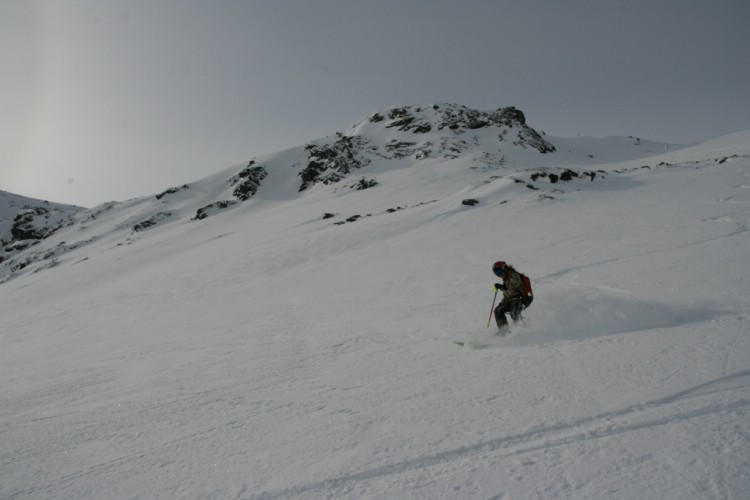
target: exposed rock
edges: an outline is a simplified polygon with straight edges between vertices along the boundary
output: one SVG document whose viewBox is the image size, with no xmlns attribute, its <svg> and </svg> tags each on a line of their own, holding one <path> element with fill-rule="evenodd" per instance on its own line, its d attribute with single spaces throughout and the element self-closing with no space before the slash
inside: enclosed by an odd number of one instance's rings
<svg viewBox="0 0 750 500">
<path fill-rule="evenodd" d="M 197 210 L 196 214 L 192 220 L 200 220 L 204 219 L 213 214 L 221 210 L 228 208 L 237 203 L 236 201 L 232 200 L 225 200 L 210 204 L 201 208 Z"/>
<path fill-rule="evenodd" d="M 413 142 L 401 141 L 393 140 L 386 145 L 386 151 L 392 155 L 391 158 L 395 159 L 408 157 L 415 153 L 416 149 L 415 147 L 417 143 Z"/>
<path fill-rule="evenodd" d="M 572 170 L 568 169 L 566 169 L 560 176 L 560 180 L 563 181 L 571 181 L 574 177 L 576 178 L 579 176 L 578 173 Z"/>
<path fill-rule="evenodd" d="M 135 224 L 132 228 L 136 232 L 144 230 L 148 228 L 156 225 L 160 222 L 172 216 L 172 213 L 168 211 L 163 211 L 155 214 L 148 219 L 139 223 Z"/>
<path fill-rule="evenodd" d="M 366 144 L 365 139 L 359 136 L 347 136 L 339 134 L 337 140 L 332 144 L 308 145 L 306 149 L 308 156 L 308 165 L 299 174 L 303 182 L 298 191 L 302 191 L 316 183 L 331 184 L 341 180 L 354 169 L 358 169 L 368 164 L 371 160 L 360 157 L 359 152 L 365 148 Z"/>
<path fill-rule="evenodd" d="M 44 223 L 43 219 L 45 215 L 49 214 L 49 210 L 43 207 L 36 207 L 18 212 L 13 221 L 13 225 L 11 229 L 11 234 L 15 240 L 20 240 L 43 239 L 53 232 L 56 228 L 51 228 Z"/>
<path fill-rule="evenodd" d="M 367 178 L 364 177 L 350 187 L 358 191 L 367 189 L 374 186 L 378 185 L 377 179 L 371 178 Z"/>
<path fill-rule="evenodd" d="M 176 193 L 182 190 L 190 188 L 189 187 L 189 185 L 185 184 L 179 187 L 173 187 L 166 190 L 154 196 L 158 200 L 162 199 L 163 197 L 167 195 Z"/>
<path fill-rule="evenodd" d="M 578 172 L 571 169 L 564 169 L 560 175 L 551 172 L 543 171 L 536 172 L 530 175 L 531 181 L 536 181 L 539 179 L 548 178 L 550 183 L 555 184 L 559 181 L 568 182 L 574 179 L 581 178 L 587 178 L 592 181 L 597 177 L 597 173 L 593 171 L 582 171 Z"/>
<path fill-rule="evenodd" d="M 261 184 L 262 180 L 266 178 L 268 174 L 266 170 L 263 166 L 254 166 L 255 161 L 250 161 L 246 167 L 237 175 L 230 179 L 230 183 L 237 186 L 232 194 L 240 201 L 245 201 L 255 195 Z"/>
<path fill-rule="evenodd" d="M 47 202 L 0 191 L 0 241 L 1 245 L 0 250 L 0 284 L 11 278 L 15 272 L 26 268 L 32 264 L 39 261 L 53 259 L 56 254 L 47 247 L 37 251 L 33 248 L 39 246 L 43 240 L 48 238 L 63 228 L 74 224 L 75 215 L 85 211 L 82 207 Z M 63 250 L 64 241 L 57 245 Z M 51 267 L 54 263 L 50 262 L 47 267 Z"/>
<path fill-rule="evenodd" d="M 388 120 L 385 125 L 386 128 L 394 128 L 400 131 L 410 131 L 416 134 L 427 133 L 435 128 L 439 131 L 446 129 L 459 133 L 493 126 L 516 129 L 517 140 L 513 141 L 516 145 L 524 147 L 532 147 L 542 153 L 547 153 L 555 151 L 555 147 L 543 139 L 539 133 L 527 125 L 524 113 L 512 106 L 498 109 L 491 112 L 479 111 L 456 105 L 433 105 L 430 112 L 424 108 L 411 106 L 392 108 L 388 113 Z M 375 115 L 370 119 L 371 122 L 382 121 L 383 117 L 378 114 L 378 119 L 374 121 Z M 506 134 L 507 130 L 503 130 L 499 136 L 501 141 Z"/>
</svg>

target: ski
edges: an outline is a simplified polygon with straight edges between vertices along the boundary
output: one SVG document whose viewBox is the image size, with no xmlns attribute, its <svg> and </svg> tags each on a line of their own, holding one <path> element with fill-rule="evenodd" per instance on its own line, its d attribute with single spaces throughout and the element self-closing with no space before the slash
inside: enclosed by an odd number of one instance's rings
<svg viewBox="0 0 750 500">
<path fill-rule="evenodd" d="M 470 342 L 472 341 L 467 342 L 461 341 L 453 341 L 453 343 L 460 347 L 463 347 L 471 349 L 484 349 L 488 348 L 492 346 L 492 344 L 484 344 L 476 342 Z"/>
</svg>

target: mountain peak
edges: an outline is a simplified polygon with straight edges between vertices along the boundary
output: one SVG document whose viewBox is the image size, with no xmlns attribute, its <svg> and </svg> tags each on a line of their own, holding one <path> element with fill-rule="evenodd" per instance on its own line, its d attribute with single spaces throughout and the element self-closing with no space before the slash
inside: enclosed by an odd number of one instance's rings
<svg viewBox="0 0 750 500">
<path fill-rule="evenodd" d="M 543 154 L 556 151 L 555 146 L 543 139 L 540 133 L 527 125 L 524 113 L 513 106 L 498 109 L 494 111 L 481 111 L 455 104 L 428 104 L 422 105 L 391 107 L 384 111 L 370 114 L 343 133 L 307 145 L 308 163 L 298 175 L 302 178 L 299 192 L 317 183 L 330 184 L 338 182 L 354 170 L 367 166 L 374 160 L 387 160 L 396 161 L 409 158 L 415 162 L 436 158 L 455 159 L 467 152 L 470 143 L 483 150 L 496 152 L 513 148 L 533 149 Z M 495 153 L 485 153 L 495 157 Z"/>
<path fill-rule="evenodd" d="M 382 112 L 373 113 L 350 128 L 345 135 L 361 135 L 369 129 L 368 124 L 375 124 L 383 128 L 416 134 L 426 134 L 432 132 L 444 134 L 448 132 L 457 135 L 476 130 L 497 128 L 501 140 L 511 130 L 515 130 L 517 138 L 512 142 L 517 145 L 529 146 L 543 153 L 555 152 L 555 147 L 543 139 L 537 131 L 527 125 L 525 114 L 514 106 L 503 107 L 493 111 L 482 111 L 451 103 L 432 103 L 423 105 L 392 107 Z"/>
<path fill-rule="evenodd" d="M 513 106 L 499 108 L 494 111 L 483 111 L 472 109 L 462 105 L 451 103 L 429 103 L 431 104 L 392 107 L 383 113 L 374 113 L 368 117 L 371 122 L 379 122 L 387 118 L 390 122 L 387 127 L 400 126 L 402 131 L 411 129 L 410 125 L 417 119 L 427 120 L 437 125 L 438 130 L 446 128 L 453 130 L 475 129 L 493 125 L 511 126 L 516 125 L 527 125 L 524 113 Z"/>
</svg>

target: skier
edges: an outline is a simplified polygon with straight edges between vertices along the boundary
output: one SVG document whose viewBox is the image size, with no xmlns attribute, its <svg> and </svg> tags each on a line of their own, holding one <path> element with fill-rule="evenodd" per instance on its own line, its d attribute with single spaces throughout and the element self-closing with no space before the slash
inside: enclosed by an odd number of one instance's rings
<svg viewBox="0 0 750 500">
<path fill-rule="evenodd" d="M 509 313 L 514 323 L 518 321 L 521 317 L 521 311 L 530 304 L 533 298 L 529 281 L 525 276 L 517 271 L 509 264 L 503 261 L 498 261 L 493 264 L 492 269 L 494 274 L 502 279 L 504 283 L 495 283 L 494 287 L 496 291 L 503 290 L 503 299 L 500 303 L 494 310 L 494 313 L 500 336 L 508 333 L 509 327 L 505 314 Z"/>
</svg>

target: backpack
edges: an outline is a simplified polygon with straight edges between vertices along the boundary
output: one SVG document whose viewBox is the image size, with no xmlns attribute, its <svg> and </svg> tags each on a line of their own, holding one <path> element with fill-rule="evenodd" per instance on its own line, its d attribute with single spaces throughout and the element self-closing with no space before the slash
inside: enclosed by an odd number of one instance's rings
<svg viewBox="0 0 750 500">
<path fill-rule="evenodd" d="M 533 301 L 533 293 L 530 280 L 525 274 L 518 273 L 520 274 L 523 286 L 523 290 L 521 298 L 521 302 L 524 308 L 528 308 Z"/>
</svg>

